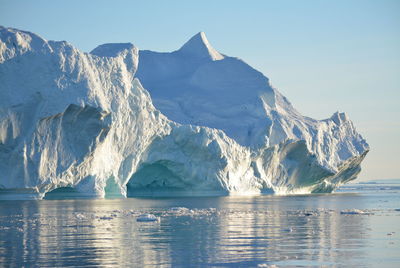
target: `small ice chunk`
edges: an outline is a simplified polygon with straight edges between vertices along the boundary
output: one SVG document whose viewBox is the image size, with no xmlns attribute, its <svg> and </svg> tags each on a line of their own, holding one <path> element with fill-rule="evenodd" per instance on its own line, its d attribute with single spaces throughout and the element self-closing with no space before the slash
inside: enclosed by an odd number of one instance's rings
<svg viewBox="0 0 400 268">
<path fill-rule="evenodd" d="M 85 215 L 81 213 L 76 213 L 75 216 L 77 219 L 81 220 L 85 219 Z"/>
<path fill-rule="evenodd" d="M 269 265 L 265 263 L 262 264 L 258 264 L 257 267 L 258 267 L 262 268 L 260 267 L 267 268 L 277 268 L 279 267 L 273 264 Z"/>
<path fill-rule="evenodd" d="M 291 226 L 290 228 L 284 229 L 281 231 L 288 232 L 293 232 L 293 228 Z"/>
<path fill-rule="evenodd" d="M 153 222 L 161 220 L 156 216 L 152 214 L 143 214 L 137 217 L 137 219 L 138 222 Z"/>
</svg>

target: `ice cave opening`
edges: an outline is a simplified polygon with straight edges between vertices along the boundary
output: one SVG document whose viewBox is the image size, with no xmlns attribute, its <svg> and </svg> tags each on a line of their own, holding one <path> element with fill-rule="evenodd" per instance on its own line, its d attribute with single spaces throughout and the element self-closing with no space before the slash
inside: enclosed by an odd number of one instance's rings
<svg viewBox="0 0 400 268">
<path fill-rule="evenodd" d="M 74 188 L 72 187 L 60 187 L 46 193 L 43 198 L 43 199 L 48 200 L 65 199 L 69 199 L 78 197 L 82 194 Z"/>
<path fill-rule="evenodd" d="M 160 160 L 156 162 L 143 164 L 127 183 L 127 197 L 150 196 L 160 196 L 183 195 L 191 188 L 182 178 L 173 171 L 173 166 L 177 164 L 169 161 Z"/>
</svg>

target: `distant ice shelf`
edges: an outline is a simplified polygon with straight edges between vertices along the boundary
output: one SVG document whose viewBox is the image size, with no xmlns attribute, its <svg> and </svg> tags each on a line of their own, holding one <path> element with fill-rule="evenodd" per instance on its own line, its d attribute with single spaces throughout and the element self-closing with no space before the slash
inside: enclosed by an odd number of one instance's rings
<svg viewBox="0 0 400 268">
<path fill-rule="evenodd" d="M 337 112 L 326 120 L 317 120 L 301 115 L 283 95 L 271 85 L 268 78 L 241 60 L 221 53 L 212 47 L 204 33 L 198 33 L 179 49 L 169 54 L 137 49 L 133 44 L 102 44 L 90 53 L 81 52 L 66 41 L 48 41 L 32 33 L 11 28 L 0 27 L 0 198 L 17 199 L 39 199 L 67 189 L 75 195 L 90 197 L 119 197 L 141 195 L 203 195 L 275 193 L 284 194 L 330 192 L 340 185 L 354 179 L 360 171 L 360 164 L 370 148 L 346 114 Z"/>
</svg>

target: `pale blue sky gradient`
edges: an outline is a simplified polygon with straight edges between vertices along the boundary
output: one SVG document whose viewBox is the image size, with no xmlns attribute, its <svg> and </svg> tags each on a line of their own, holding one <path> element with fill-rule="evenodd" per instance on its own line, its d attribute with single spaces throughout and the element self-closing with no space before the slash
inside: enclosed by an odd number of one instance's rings
<svg viewBox="0 0 400 268">
<path fill-rule="evenodd" d="M 13 1 L 0 0 L 0 25 L 31 31 L 51 40 L 66 40 L 84 51 L 89 51 L 100 44 L 108 42 L 132 42 L 141 49 L 164 51 L 176 50 L 193 35 L 200 31 L 204 31 L 212 45 L 222 53 L 241 58 L 270 78 L 272 82 L 293 104 L 303 114 L 320 119 L 329 117 L 337 110 L 346 112 L 354 122 L 358 130 L 369 142 L 371 150 L 363 165 L 360 179 L 400 178 L 400 0 L 320 1 L 151 1 Z"/>
</svg>

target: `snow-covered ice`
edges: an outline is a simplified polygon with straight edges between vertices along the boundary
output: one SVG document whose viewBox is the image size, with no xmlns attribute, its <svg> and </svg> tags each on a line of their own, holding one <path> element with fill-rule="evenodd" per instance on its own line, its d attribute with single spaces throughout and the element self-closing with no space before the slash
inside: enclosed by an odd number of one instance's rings
<svg viewBox="0 0 400 268">
<path fill-rule="evenodd" d="M 343 183 L 353 180 L 360 171 L 360 164 L 369 149 L 368 144 L 356 131 L 354 126 L 345 113 L 336 113 L 326 120 L 316 120 L 301 115 L 282 94 L 270 84 L 269 79 L 240 59 L 224 55 L 213 48 L 204 33 L 197 34 L 178 50 L 170 53 L 160 53 L 138 49 L 130 43 L 100 45 L 90 53 L 81 52 L 66 41 L 48 41 L 32 33 L 0 26 L 0 197 L 41 199 L 48 192 L 63 187 L 69 187 L 90 197 L 125 196 L 135 192 L 198 195 L 282 193 L 330 192 Z"/>
</svg>

